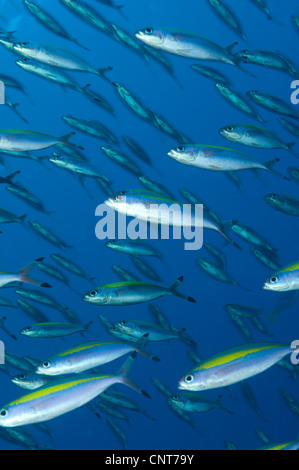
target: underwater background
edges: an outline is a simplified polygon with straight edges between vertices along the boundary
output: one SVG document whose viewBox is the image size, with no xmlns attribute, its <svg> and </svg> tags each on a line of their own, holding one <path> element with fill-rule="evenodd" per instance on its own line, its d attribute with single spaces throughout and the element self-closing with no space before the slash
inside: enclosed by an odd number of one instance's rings
<svg viewBox="0 0 299 470">
<path fill-rule="evenodd" d="M 264 196 L 272 192 L 298 196 L 298 185 L 266 172 L 239 172 L 242 188 L 235 186 L 223 173 L 206 171 L 182 165 L 167 156 L 167 151 L 180 143 L 139 118 L 126 107 L 111 84 L 94 75 L 70 72 L 81 86 L 88 84 L 109 101 L 115 112 L 114 116 L 80 94 L 28 73 L 16 65 L 17 56 L 1 46 L 1 73 L 17 78 L 27 90 L 27 96 L 14 89 L 5 88 L 11 101 L 20 103 L 19 110 L 29 123 L 25 125 L 8 106 L 0 106 L 1 128 L 33 130 L 60 137 L 73 130 L 61 118 L 70 115 L 103 123 L 117 136 L 121 150 L 135 160 L 145 175 L 165 185 L 179 201 L 185 202 L 177 189 L 185 188 L 199 196 L 225 220 L 236 220 L 253 228 L 269 240 L 278 251 L 281 265 L 287 265 L 297 259 L 298 243 L 298 218 L 278 212 L 265 203 Z M 39 257 L 53 265 L 51 254 L 60 253 L 76 262 L 94 279 L 94 283 L 64 271 L 71 285 L 80 295 L 36 269 L 34 277 L 48 282 L 54 287 L 45 292 L 75 311 L 83 324 L 93 321 L 89 334 L 70 336 L 64 339 L 32 339 L 20 335 L 18 330 L 34 322 L 20 309 L 1 308 L 0 315 L 7 317 L 5 326 L 17 337 L 17 341 L 0 331 L 7 352 L 21 356 L 27 355 L 42 360 L 83 341 L 112 340 L 97 316 L 102 314 L 112 321 L 128 319 L 153 322 L 147 304 L 119 307 L 97 307 L 83 302 L 80 296 L 93 287 L 119 281 L 111 266 L 119 264 L 146 281 L 133 265 L 128 255 L 109 250 L 95 235 L 95 209 L 107 196 L 92 179 L 87 180 L 89 195 L 70 173 L 61 171 L 50 163 L 4 156 L 5 166 L 0 166 L 1 176 L 20 170 L 15 181 L 23 185 L 43 202 L 50 215 L 38 212 L 11 194 L 1 185 L 1 207 L 47 226 L 73 248 L 61 250 L 36 235 L 27 224 L 3 224 L 0 228 L 1 271 L 16 271 Z M 164 116 L 174 127 L 197 143 L 224 146 L 244 151 L 257 160 L 281 159 L 275 169 L 287 176 L 287 167 L 296 165 L 296 157 L 283 150 L 248 149 L 228 142 L 217 132 L 222 127 L 231 123 L 257 124 L 229 104 L 216 91 L 214 82 L 194 72 L 190 66 L 198 61 L 166 54 L 182 87 L 154 60 L 146 60 L 127 47 L 96 30 L 75 16 L 57 0 L 38 2 L 90 50 L 86 51 L 48 31 L 31 16 L 21 0 L 1 2 L 1 28 L 15 33 L 19 40 L 52 44 L 75 52 L 97 68 L 111 66 L 107 76 L 113 81 L 123 84 L 149 108 Z M 156 376 L 174 393 L 178 393 L 177 382 L 194 365 L 187 353 L 188 345 L 178 340 L 150 343 L 149 349 L 162 360 L 158 363 L 139 355 L 132 371 L 132 379 L 152 396 L 150 400 L 121 385 L 114 388 L 131 397 L 156 420 L 151 420 L 142 414 L 127 411 L 130 421 L 116 420 L 126 435 L 128 449 L 182 449 L 225 449 L 225 441 L 232 441 L 239 449 L 255 449 L 263 445 L 253 430 L 260 427 L 275 443 L 296 440 L 299 416 L 290 411 L 280 393 L 283 388 L 298 399 L 298 383 L 289 372 L 276 366 L 248 380 L 256 398 L 262 417 L 253 410 L 245 399 L 239 384 L 228 389 L 208 390 L 204 395 L 215 401 L 222 394 L 222 403 L 233 415 L 219 409 L 192 415 L 196 428 L 180 419 L 169 407 L 164 396 L 155 387 L 151 378 Z M 217 246 L 225 255 L 229 274 L 252 292 L 214 280 L 197 267 L 194 259 L 203 256 L 213 260 L 204 247 L 198 252 L 184 251 L 184 240 L 158 240 L 150 243 L 163 253 L 163 259 L 146 259 L 169 287 L 182 274 L 185 280 L 180 289 L 197 300 L 196 305 L 169 295 L 155 302 L 165 314 L 170 324 L 183 329 L 196 341 L 198 355 L 204 358 L 246 342 L 223 308 L 228 303 L 241 304 L 263 309 L 260 318 L 274 336 L 266 337 L 250 325 L 254 342 L 270 341 L 289 344 L 299 338 L 297 298 L 273 320 L 265 316 L 274 310 L 282 294 L 263 290 L 262 285 L 272 271 L 258 263 L 249 251 L 250 245 L 230 232 L 231 237 L 241 245 L 242 251 L 227 243 L 216 231 L 204 230 L 204 242 Z M 236 50 L 257 48 L 282 51 L 297 65 L 299 36 L 290 18 L 298 8 L 298 1 L 279 2 L 268 0 L 275 21 L 270 21 L 250 0 L 226 0 L 246 31 L 248 41 L 243 41 L 220 21 L 207 1 L 187 0 L 124 0 L 122 10 L 110 8 L 97 1 L 87 0 L 106 20 L 119 25 L 132 34 L 147 26 L 163 26 L 197 33 L 226 47 L 239 40 Z M 106 423 L 106 415 L 99 410 L 100 420 L 84 406 L 46 423 L 52 434 L 52 439 L 32 425 L 25 427 L 35 438 L 40 448 L 117 450 L 123 447 Z M 244 96 L 248 90 L 260 89 L 290 102 L 292 77 L 277 70 L 244 63 L 243 68 L 256 76 L 252 77 L 231 66 L 219 63 L 211 65 L 228 76 L 235 89 Z M 106 157 L 99 149 L 105 142 L 78 132 L 71 141 L 83 147 L 85 158 L 111 178 L 114 192 L 142 187 L 137 178 Z M 6 365 L 9 375 L 0 370 L 0 390 L 1 406 L 27 393 L 10 382 L 10 377 L 22 371 Z M 296 141 L 277 121 L 278 115 L 254 105 L 270 129 L 287 142 Z M 122 140 L 123 135 L 130 135 L 147 151 L 153 162 L 152 168 L 138 160 L 127 148 Z M 35 304 L 52 321 L 66 321 L 59 311 Z M 115 373 L 123 363 L 123 358 L 102 367 L 106 371 Z M 1 295 L 15 302 L 19 298 L 12 288 L 1 289 Z M 0 438 L 0 450 L 22 448 Z M 39 156 L 52 156 L 52 148 L 34 153 Z"/>
</svg>

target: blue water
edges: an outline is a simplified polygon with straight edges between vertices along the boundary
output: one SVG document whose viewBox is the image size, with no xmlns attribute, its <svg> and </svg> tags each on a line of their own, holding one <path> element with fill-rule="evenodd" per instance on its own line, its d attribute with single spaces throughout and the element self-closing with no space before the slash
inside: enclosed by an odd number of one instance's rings
<svg viewBox="0 0 299 470">
<path fill-rule="evenodd" d="M 81 86 L 89 83 L 111 103 L 116 113 L 115 118 L 73 90 L 64 91 L 57 85 L 25 72 L 14 63 L 18 57 L 1 47 L 1 71 L 15 77 L 24 84 L 34 105 L 19 91 L 6 89 L 11 102 L 20 102 L 19 110 L 30 122 L 26 126 L 8 107 L 0 106 L 1 128 L 33 130 L 59 136 L 73 131 L 60 117 L 69 114 L 88 120 L 96 119 L 106 125 L 118 136 L 122 150 L 130 154 L 121 140 L 121 135 L 130 135 L 146 149 L 162 176 L 135 159 L 145 174 L 167 186 L 179 200 L 178 188 L 183 187 L 197 194 L 225 220 L 235 219 L 254 228 L 278 248 L 282 266 L 297 260 L 298 222 L 296 218 L 276 212 L 264 202 L 264 196 L 272 191 L 297 196 L 297 185 L 262 171 L 257 178 L 251 171 L 240 174 L 244 190 L 240 192 L 224 175 L 184 166 L 168 157 L 166 152 L 178 143 L 131 113 L 124 105 L 111 85 L 92 74 L 72 73 Z M 176 417 L 150 379 L 156 376 L 177 394 L 177 381 L 193 366 L 184 343 L 175 340 L 150 344 L 151 351 L 162 359 L 159 364 L 139 356 L 132 372 L 133 379 L 153 397 L 149 400 L 122 386 L 116 388 L 132 397 L 157 420 L 151 421 L 139 413 L 129 412 L 131 423 L 117 421 L 127 435 L 128 449 L 223 449 L 225 440 L 232 440 L 240 449 L 253 449 L 262 446 L 253 429 L 262 428 L 275 443 L 293 440 L 297 437 L 298 417 L 289 411 L 279 392 L 282 387 L 298 398 L 298 385 L 285 370 L 276 367 L 248 380 L 266 421 L 257 416 L 245 400 L 238 384 L 232 387 L 232 393 L 226 390 L 211 390 L 204 394 L 214 400 L 221 394 L 224 405 L 235 413 L 231 416 L 218 409 L 192 417 L 198 426 L 196 430 Z M 217 133 L 221 127 L 232 123 L 257 124 L 222 100 L 211 81 L 198 75 L 190 67 L 192 60 L 168 55 L 183 89 L 153 60 L 148 63 L 129 49 L 105 36 L 76 17 L 57 1 L 41 2 L 70 32 L 89 48 L 88 53 L 48 31 L 31 16 L 21 1 L 3 3 L 1 15 L 9 29 L 17 30 L 16 36 L 23 41 L 34 41 L 63 47 L 83 56 L 96 67 L 114 66 L 108 77 L 128 87 L 147 107 L 163 115 L 175 127 L 198 143 L 227 146 L 227 141 Z M 206 251 L 184 251 L 183 241 L 157 241 L 152 244 L 164 254 L 164 262 L 154 259 L 149 261 L 168 286 L 179 276 L 184 275 L 183 292 L 196 298 L 196 305 L 174 297 L 165 297 L 157 302 L 173 326 L 186 329 L 198 344 L 198 353 L 204 358 L 245 342 L 222 307 L 228 303 L 238 303 L 263 308 L 265 313 L 270 313 L 281 295 L 261 290 L 270 272 L 253 258 L 246 243 L 241 240 L 242 252 L 226 244 L 217 232 L 204 231 L 204 241 L 215 244 L 226 254 L 228 272 L 243 285 L 251 289 L 251 293 L 217 281 L 205 275 L 194 263 L 197 256 L 212 258 Z M 43 166 L 33 161 L 6 157 L 6 166 L 1 168 L 2 176 L 20 169 L 17 180 L 40 198 L 52 215 L 45 215 L 34 210 L 1 187 L 1 206 L 19 215 L 28 214 L 27 220 L 35 220 L 47 226 L 73 247 L 61 253 L 79 263 L 90 276 L 95 276 L 97 285 L 119 281 L 110 266 L 120 264 L 138 275 L 128 256 L 113 252 L 95 237 L 95 208 L 105 200 L 105 195 L 93 181 L 87 181 L 92 200 L 73 176 L 47 163 Z M 130 0 L 123 2 L 126 19 L 117 11 L 91 0 L 91 4 L 108 20 L 120 25 L 133 34 L 140 28 L 159 25 L 196 32 L 226 47 L 239 38 L 215 16 L 208 2 L 152 0 L 145 2 Z M 279 50 L 296 62 L 298 37 L 289 17 L 297 10 L 298 2 L 290 0 L 282 5 L 272 0 L 268 2 L 273 14 L 283 25 L 270 21 L 248 0 L 226 0 L 241 21 L 250 42 L 240 41 L 236 50 L 255 48 Z M 47 422 L 53 434 L 52 441 L 32 425 L 27 427 L 41 446 L 59 449 L 122 449 L 121 445 L 106 423 L 105 414 L 100 421 L 84 407 Z M 111 339 L 96 316 L 101 313 L 113 321 L 125 319 L 152 321 L 147 304 L 119 308 L 90 306 L 64 285 L 36 270 L 33 275 L 52 284 L 51 295 L 74 310 L 84 324 L 93 319 L 92 335 L 84 337 L 86 341 Z M 52 265 L 50 255 L 60 251 L 19 224 L 1 226 L 1 270 L 15 271 L 42 255 Z M 1 332 L 7 351 L 21 356 L 28 355 L 42 360 L 83 340 L 78 334 L 63 340 L 29 339 L 18 334 L 21 328 L 33 322 L 20 310 L 3 308 L 0 316 L 7 316 L 6 327 L 19 338 L 17 342 Z M 292 77 L 281 72 L 252 65 L 243 65 L 258 78 L 253 78 L 228 65 L 216 64 L 217 68 L 230 78 L 234 88 L 242 94 L 249 90 L 258 89 L 289 101 Z M 136 177 L 109 160 L 99 149 L 104 142 L 77 132 L 72 141 L 84 147 L 86 158 L 112 178 L 114 191 L 141 187 Z M 298 338 L 298 302 L 278 315 L 276 322 L 260 317 L 274 334 L 269 338 L 252 329 L 254 341 L 290 342 Z M 254 158 L 266 161 L 277 157 L 282 159 L 276 168 L 285 175 L 288 166 L 296 165 L 295 157 L 285 151 L 255 150 L 231 144 L 232 148 L 248 151 Z M 1 406 L 27 393 L 11 383 L 8 376 L 0 372 Z M 277 123 L 278 115 L 256 107 L 267 122 L 266 126 L 287 142 L 296 140 Z M 73 287 L 83 294 L 91 288 L 93 284 L 65 271 Z M 36 305 L 53 321 L 65 321 L 60 312 Z M 11 288 L 2 290 L 1 294 L 16 302 L 16 295 Z M 116 371 L 123 363 L 122 358 L 104 369 L 110 372 Z M 0 449 L 21 448 L 0 439 Z M 20 371 L 7 366 L 11 377 Z M 51 148 L 36 155 L 51 155 Z"/>
</svg>

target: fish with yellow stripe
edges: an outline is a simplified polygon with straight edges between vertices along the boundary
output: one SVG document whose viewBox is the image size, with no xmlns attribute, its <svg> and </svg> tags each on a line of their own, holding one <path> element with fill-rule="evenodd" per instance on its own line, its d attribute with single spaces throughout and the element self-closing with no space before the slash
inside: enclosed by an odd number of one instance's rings
<svg viewBox="0 0 299 470">
<path fill-rule="evenodd" d="M 35 373 L 49 376 L 56 375 L 77 373 L 106 364 L 119 358 L 129 353 L 136 351 L 156 361 L 160 361 L 156 356 L 152 356 L 145 348 L 145 344 L 149 334 L 145 334 L 136 344 L 129 344 L 118 342 L 92 342 L 81 344 L 60 353 L 42 362 L 37 368 Z"/>
<path fill-rule="evenodd" d="M 98 376 L 100 375 L 85 375 L 85 376 L 65 378 L 54 383 L 52 382 L 38 390 L 9 403 L 0 410 L 0 426 L 9 427 L 19 426 L 41 422 L 49 420 L 64 414 L 80 407 L 86 404 L 114 384 L 123 384 L 128 386 L 142 394 L 150 398 L 146 391 L 142 390 L 127 377 L 136 356 L 134 352 L 119 371 L 114 375 Z"/>
<path fill-rule="evenodd" d="M 231 385 L 254 376 L 266 370 L 294 351 L 289 345 L 273 343 L 252 343 L 227 350 L 216 355 L 202 362 L 185 375 L 179 382 L 178 388 L 193 391 L 197 391 L 217 388 Z"/>
<path fill-rule="evenodd" d="M 299 261 L 280 269 L 271 275 L 265 282 L 262 289 L 280 292 L 295 290 L 299 290 Z"/>
<path fill-rule="evenodd" d="M 104 285 L 91 290 L 84 295 L 83 294 L 82 300 L 95 305 L 108 306 L 120 306 L 136 304 L 155 300 L 166 295 L 173 295 L 191 302 L 197 302 L 193 298 L 181 293 L 177 290 L 183 280 L 183 276 L 181 276 L 169 287 L 165 287 L 154 284 L 143 282 L 123 282 Z"/>
</svg>

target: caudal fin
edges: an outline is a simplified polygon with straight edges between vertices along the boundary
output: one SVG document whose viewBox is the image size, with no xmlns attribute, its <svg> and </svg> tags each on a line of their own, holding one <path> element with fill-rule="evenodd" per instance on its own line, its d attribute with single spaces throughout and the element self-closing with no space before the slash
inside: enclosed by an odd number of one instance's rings
<svg viewBox="0 0 299 470">
<path fill-rule="evenodd" d="M 187 296 L 178 292 L 178 288 L 183 281 L 185 277 L 181 276 L 169 287 L 169 290 L 171 294 L 183 299 L 184 299 L 190 302 L 196 303 L 196 300 L 193 298 L 189 296 Z"/>
<path fill-rule="evenodd" d="M 69 142 L 69 139 L 76 134 L 76 132 L 72 132 L 60 137 L 60 143 L 64 144 L 65 145 L 73 147 L 84 150 L 84 147 L 80 146 L 77 145 L 71 142 Z"/>
<path fill-rule="evenodd" d="M 106 77 L 106 73 L 113 70 L 113 67 L 109 66 L 111 67 L 101 68 L 97 70 L 99 76 L 100 76 L 106 81 L 110 83 L 110 80 Z"/>
<path fill-rule="evenodd" d="M 129 375 L 130 371 L 135 360 L 137 355 L 136 351 L 134 351 L 122 367 L 117 374 L 119 378 L 119 382 L 130 387 L 139 393 L 140 393 L 148 398 L 151 398 L 149 394 L 144 390 L 136 385 L 135 383 L 130 380 Z"/>
<path fill-rule="evenodd" d="M 278 172 L 276 172 L 273 168 L 274 164 L 280 161 L 280 159 L 278 158 L 276 158 L 266 162 L 265 164 L 265 168 L 270 172 L 288 181 L 291 181 L 290 178 L 287 177 L 283 175 Z"/>
<path fill-rule="evenodd" d="M 43 256 L 42 258 L 37 259 L 32 263 L 23 268 L 19 273 L 19 278 L 20 282 L 22 282 L 30 284 L 39 285 L 42 287 L 51 287 L 49 284 L 45 283 L 40 283 L 40 282 L 33 279 L 28 275 L 31 269 L 32 270 L 35 266 L 36 268 L 36 265 L 44 260 Z"/>
<path fill-rule="evenodd" d="M 136 344 L 136 351 L 144 355 L 152 360 L 157 361 L 155 362 L 160 362 L 160 359 L 156 356 L 152 355 L 151 353 L 147 351 L 146 346 L 146 342 L 148 341 L 149 333 L 145 333 Z"/>
<path fill-rule="evenodd" d="M 299 155 L 295 152 L 293 148 L 296 142 L 290 142 L 292 143 L 288 143 L 286 144 L 287 148 L 288 151 L 298 158 L 299 158 Z"/>
<path fill-rule="evenodd" d="M 231 415 L 235 414 L 234 413 L 226 408 L 222 406 L 221 402 L 222 396 L 220 395 L 217 399 L 216 401 L 220 409 L 221 409 Z"/>
</svg>

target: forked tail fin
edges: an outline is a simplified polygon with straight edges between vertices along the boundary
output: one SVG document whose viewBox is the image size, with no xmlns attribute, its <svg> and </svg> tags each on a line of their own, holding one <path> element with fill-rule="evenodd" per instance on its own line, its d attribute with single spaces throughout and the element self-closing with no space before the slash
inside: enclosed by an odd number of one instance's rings
<svg viewBox="0 0 299 470">
<path fill-rule="evenodd" d="M 39 285 L 42 287 L 50 288 L 52 286 L 47 283 L 41 283 L 38 281 L 33 280 L 28 274 L 30 270 L 34 268 L 38 263 L 42 262 L 44 258 L 38 258 L 32 263 L 20 270 L 19 274 L 20 278 L 19 277 L 20 282 L 22 282 L 30 284 Z"/>
<path fill-rule="evenodd" d="M 160 359 L 156 356 L 152 355 L 146 348 L 146 342 L 148 341 L 149 333 L 147 333 L 143 335 L 136 344 L 136 351 L 152 360 L 157 361 L 155 362 L 160 362 Z"/>
<path fill-rule="evenodd" d="M 169 287 L 169 292 L 173 295 L 186 300 L 190 302 L 196 303 L 196 301 L 195 299 L 191 297 L 178 292 L 178 288 L 183 281 L 185 277 L 181 276 Z"/>
<path fill-rule="evenodd" d="M 69 142 L 69 139 L 76 134 L 76 132 L 73 132 L 69 133 L 60 137 L 60 143 L 64 144 L 65 145 L 73 147 L 84 150 L 84 147 L 80 146 L 77 145 L 71 142 Z"/>
<path fill-rule="evenodd" d="M 117 375 L 118 375 L 120 383 L 126 385 L 145 396 L 148 398 L 151 398 L 149 394 L 144 390 L 136 385 L 135 383 L 130 380 L 129 375 L 130 371 L 135 360 L 137 355 L 136 351 L 134 351 L 119 371 Z"/>
</svg>

